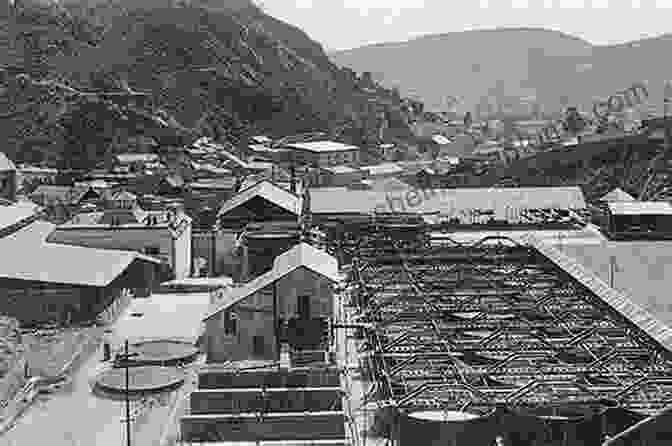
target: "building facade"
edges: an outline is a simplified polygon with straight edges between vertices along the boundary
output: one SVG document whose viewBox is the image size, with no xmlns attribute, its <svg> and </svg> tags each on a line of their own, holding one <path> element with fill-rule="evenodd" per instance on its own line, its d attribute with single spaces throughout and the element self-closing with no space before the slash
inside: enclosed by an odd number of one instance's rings
<svg viewBox="0 0 672 446">
<path fill-rule="evenodd" d="M 311 142 L 289 144 L 285 147 L 291 151 L 295 162 L 306 165 L 317 167 L 325 167 L 341 165 L 357 166 L 360 161 L 360 150 L 358 147 L 330 141 L 317 141 Z"/>
</svg>

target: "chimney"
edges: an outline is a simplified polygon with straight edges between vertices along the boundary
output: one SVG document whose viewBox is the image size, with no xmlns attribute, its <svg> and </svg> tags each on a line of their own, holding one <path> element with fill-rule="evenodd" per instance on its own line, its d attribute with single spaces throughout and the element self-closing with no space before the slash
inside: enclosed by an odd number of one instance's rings
<svg viewBox="0 0 672 446">
<path fill-rule="evenodd" d="M 290 166 L 290 190 L 292 193 L 296 193 L 296 171 L 295 166 L 293 160 Z"/>
</svg>

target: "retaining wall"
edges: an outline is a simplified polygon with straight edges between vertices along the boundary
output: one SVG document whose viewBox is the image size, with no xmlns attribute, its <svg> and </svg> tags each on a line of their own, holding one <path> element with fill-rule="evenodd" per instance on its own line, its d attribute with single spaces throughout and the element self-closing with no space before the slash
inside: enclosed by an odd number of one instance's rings
<svg viewBox="0 0 672 446">
<path fill-rule="evenodd" d="M 226 414 L 260 412 L 313 412 L 342 410 L 341 388 L 299 388 L 297 389 L 273 389 L 265 391 L 261 389 L 214 390 L 197 390 L 192 393 L 190 402 L 191 414 Z"/>
<path fill-rule="evenodd" d="M 198 389 L 228 389 L 237 388 L 248 389 L 265 387 L 270 388 L 324 387 L 340 387 L 340 381 L 338 371 L 334 369 L 313 370 L 260 370 L 235 373 L 231 371 L 222 371 L 206 370 L 198 375 Z"/>
<path fill-rule="evenodd" d="M 296 440 L 325 439 L 345 439 L 344 417 L 342 412 L 323 412 L 321 413 L 303 414 L 291 413 L 260 417 L 253 415 L 189 415 L 181 418 L 182 441 L 224 441 L 230 442 L 239 441 Z"/>
</svg>

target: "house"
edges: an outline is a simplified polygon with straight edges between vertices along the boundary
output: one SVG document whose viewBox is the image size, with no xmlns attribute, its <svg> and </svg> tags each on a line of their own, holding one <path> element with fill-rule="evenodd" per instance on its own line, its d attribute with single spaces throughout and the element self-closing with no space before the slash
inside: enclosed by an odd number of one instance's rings
<svg viewBox="0 0 672 446">
<path fill-rule="evenodd" d="M 358 165 L 360 157 L 360 150 L 358 147 L 337 142 L 329 141 L 314 141 L 310 142 L 300 142 L 287 144 L 283 146 L 291 151 L 296 162 L 306 165 L 320 167 L 324 167 L 340 165 L 344 164 L 354 166 Z"/>
<path fill-rule="evenodd" d="M 58 321 L 64 322 L 93 320 L 98 314 L 128 290 L 135 290 L 135 295 L 147 295 L 161 278 L 157 269 L 158 260 L 137 253 L 117 250 L 105 250 L 63 245 L 48 242 L 47 237 L 56 228 L 53 224 L 38 220 L 37 214 L 24 204 L 18 207 L 0 207 L 0 264 L 0 312 L 17 318 L 25 325 Z"/>
<path fill-rule="evenodd" d="M 132 173 L 144 171 L 148 165 L 151 165 L 160 161 L 158 153 L 125 153 L 115 155 L 114 160 L 114 167 L 121 168 L 121 170 L 127 170 Z"/>
<path fill-rule="evenodd" d="M 335 306 L 333 284 L 339 280 L 337 261 L 334 257 L 305 243 L 301 243 L 275 259 L 272 269 L 254 280 L 225 291 L 213 304 L 213 309 L 204 319 L 205 326 L 204 341 L 208 362 L 220 362 L 253 358 L 270 359 L 279 359 L 283 343 L 295 350 L 330 350 L 330 345 L 327 327 L 334 314 Z"/>
<path fill-rule="evenodd" d="M 4 153 L 0 152 L 0 198 L 11 201 L 15 201 L 18 186 L 17 179 L 17 171 L 14 164 Z"/>
<path fill-rule="evenodd" d="M 667 238 L 672 236 L 672 205 L 667 202 L 652 202 L 623 201 L 608 203 L 608 230 L 610 237 L 618 239 L 644 239 Z"/>
<path fill-rule="evenodd" d="M 218 213 L 218 224 L 220 228 L 240 229 L 250 222 L 279 221 L 297 221 L 301 210 L 301 201 L 300 197 L 286 190 L 267 180 L 264 180 L 256 184 L 240 191 L 230 199 L 223 203 Z"/>
<path fill-rule="evenodd" d="M 189 276 L 191 271 L 191 243 L 192 219 L 179 208 L 174 207 L 165 211 L 146 211 L 136 206 L 132 209 L 120 208 L 107 209 L 101 212 L 80 213 L 64 224 L 58 226 L 49 237 L 49 242 L 105 249 L 115 249 L 135 251 L 160 259 L 171 269 L 175 277 L 179 279 Z"/>
<path fill-rule="evenodd" d="M 17 171 L 17 181 L 19 185 L 19 189 L 25 189 L 34 187 L 34 185 L 43 184 L 53 184 L 58 173 L 58 169 L 24 165 L 20 165 Z"/>
</svg>

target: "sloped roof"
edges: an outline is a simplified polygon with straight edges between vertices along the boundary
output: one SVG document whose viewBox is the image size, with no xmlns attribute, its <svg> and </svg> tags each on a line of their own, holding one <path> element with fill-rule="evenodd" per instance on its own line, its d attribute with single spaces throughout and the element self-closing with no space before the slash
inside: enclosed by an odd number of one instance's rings
<svg viewBox="0 0 672 446">
<path fill-rule="evenodd" d="M 601 197 L 598 201 L 609 202 L 632 202 L 637 200 L 634 197 L 626 192 L 620 188 L 615 188 Z"/>
<path fill-rule="evenodd" d="M 118 192 L 112 196 L 112 200 L 119 201 L 132 201 L 137 199 L 136 195 L 133 194 L 125 190 Z"/>
<path fill-rule="evenodd" d="M 444 145 L 452 143 L 452 141 L 444 136 L 439 134 L 438 134 L 431 136 L 432 141 L 440 145 Z"/>
<path fill-rule="evenodd" d="M 335 152 L 355 150 L 359 150 L 359 147 L 354 146 L 345 144 L 339 142 L 327 141 L 315 141 L 311 142 L 303 142 L 287 144 L 286 146 L 293 149 L 303 150 L 322 153 L 329 152 Z"/>
<path fill-rule="evenodd" d="M 14 225 L 35 215 L 39 207 L 34 204 L 22 202 L 23 203 L 18 203 L 8 206 L 0 205 L 0 230 Z"/>
<path fill-rule="evenodd" d="M 495 211 L 498 218 L 504 218 L 508 208 L 547 209 L 553 208 L 566 209 L 584 209 L 586 205 L 580 187 L 541 187 L 537 188 L 472 188 L 450 189 L 432 189 L 424 191 L 414 191 L 410 200 L 408 195 L 378 190 L 354 190 L 310 188 L 310 211 L 319 214 L 344 214 L 348 213 L 369 214 L 376 212 L 407 213 L 426 213 L 459 214 L 461 210 L 478 209 L 491 209 Z"/>
<path fill-rule="evenodd" d="M 608 203 L 609 209 L 612 214 L 621 215 L 672 215 L 672 205 L 667 202 L 660 201 L 640 202 L 636 201 L 634 202 L 612 202 Z"/>
<path fill-rule="evenodd" d="M 337 165 L 335 166 L 323 167 L 323 170 L 333 174 L 349 174 L 354 173 L 358 171 L 359 170 L 346 165 Z"/>
<path fill-rule="evenodd" d="M 9 171 L 16 170 L 16 167 L 14 163 L 7 157 L 5 153 L 1 152 L 0 153 L 0 171 Z"/>
<path fill-rule="evenodd" d="M 633 299 L 621 292 L 611 288 L 594 274 L 555 248 L 533 236 L 528 234 L 522 237 L 523 242 L 532 246 L 578 281 L 609 306 L 642 330 L 668 351 L 672 352 L 672 329 L 661 322 L 648 311 L 634 303 Z"/>
<path fill-rule="evenodd" d="M 371 189 L 379 191 L 389 191 L 406 190 L 411 188 L 411 186 L 395 177 L 387 178 L 375 180 L 371 181 Z"/>
<path fill-rule="evenodd" d="M 334 282 L 339 280 L 337 260 L 329 254 L 306 243 L 301 243 L 275 258 L 272 269 L 253 280 L 237 288 L 233 288 L 224 299 L 216 303 L 212 311 L 208 313 L 203 320 L 207 320 L 267 286 L 284 277 L 298 268 L 303 267 Z"/>
<path fill-rule="evenodd" d="M 264 180 L 248 188 L 241 191 L 223 204 L 218 213 L 218 215 L 226 214 L 235 208 L 242 205 L 247 202 L 256 197 L 261 197 L 294 214 L 299 215 L 301 208 L 301 199 L 297 196 L 269 181 Z"/>
<path fill-rule="evenodd" d="M 404 172 L 404 168 L 394 163 L 383 163 L 377 165 L 363 166 L 359 168 L 362 170 L 368 171 L 369 174 L 374 176 L 377 175 L 396 174 L 400 174 Z"/>
<path fill-rule="evenodd" d="M 119 154 L 114 156 L 119 162 L 123 163 L 146 162 L 151 162 L 159 160 L 159 156 L 154 153 L 127 153 L 123 154 Z"/>
<path fill-rule="evenodd" d="M 107 250 L 46 242 L 44 237 L 52 232 L 56 225 L 46 222 L 38 221 L 7 238 L 0 239 L 0 251 L 4 253 L 16 253 L 16 255 L 0 255 L 0 278 L 13 279 L 75 285 L 105 287 L 117 277 L 136 259 L 160 263 L 158 260 L 131 251 Z"/>
<path fill-rule="evenodd" d="M 42 198 L 49 202 L 54 201 L 60 201 L 64 203 L 74 203 L 78 201 L 88 192 L 89 188 L 88 186 L 74 186 L 40 185 L 29 195 L 34 199 Z"/>
</svg>

